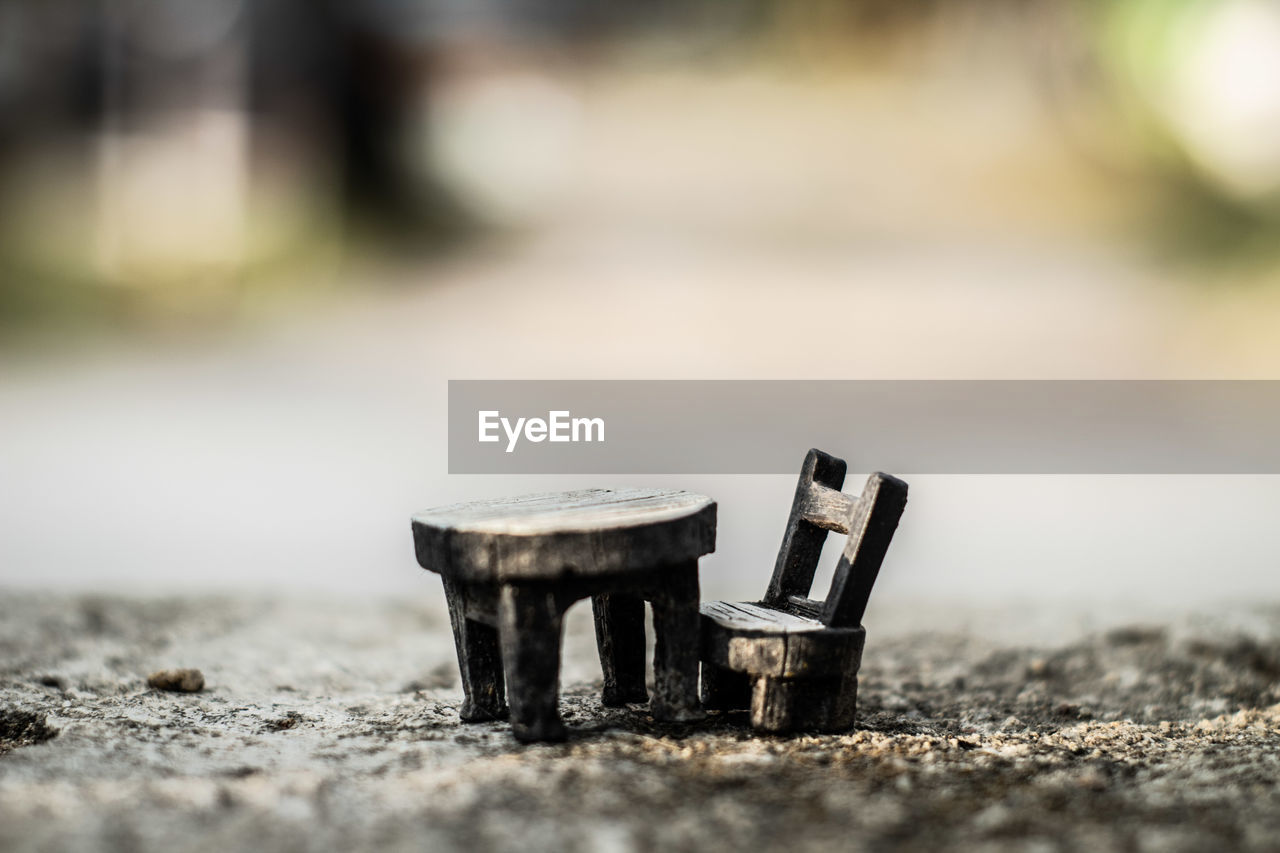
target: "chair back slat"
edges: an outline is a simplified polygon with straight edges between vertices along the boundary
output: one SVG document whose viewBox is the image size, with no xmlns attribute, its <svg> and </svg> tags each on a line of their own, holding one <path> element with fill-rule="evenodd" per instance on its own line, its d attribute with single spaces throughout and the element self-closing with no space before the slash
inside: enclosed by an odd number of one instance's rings
<svg viewBox="0 0 1280 853">
<path fill-rule="evenodd" d="M 802 505 L 802 515 L 806 521 L 824 530 L 845 534 L 849 534 L 856 503 L 854 499 L 840 491 L 815 482 L 810 485 Z"/>
<path fill-rule="evenodd" d="M 860 625 L 874 584 L 906 504 L 908 488 L 906 483 L 889 475 L 878 472 L 871 475 L 854 509 L 847 542 L 836 569 L 831 588 L 820 621 L 831 627 L 855 627 Z"/>
<path fill-rule="evenodd" d="M 815 486 L 838 493 L 843 484 L 847 467 L 844 461 L 816 449 L 810 449 L 807 454 L 799 476 L 790 514 L 771 580 L 764 598 L 764 604 L 776 607 L 785 607 L 790 596 L 806 597 L 809 593 L 828 531 L 814 523 L 813 517 L 828 519 L 830 515 L 811 498 Z"/>
<path fill-rule="evenodd" d="M 847 468 L 845 461 L 815 449 L 809 450 L 799 476 L 786 529 L 763 604 L 815 617 L 830 627 L 857 627 L 861 622 L 872 589 L 907 501 L 907 485 L 897 478 L 878 472 L 870 476 L 861 495 L 855 498 L 841 491 Z M 830 531 L 848 535 L 826 601 L 815 601 L 809 598 L 823 546 Z"/>
</svg>

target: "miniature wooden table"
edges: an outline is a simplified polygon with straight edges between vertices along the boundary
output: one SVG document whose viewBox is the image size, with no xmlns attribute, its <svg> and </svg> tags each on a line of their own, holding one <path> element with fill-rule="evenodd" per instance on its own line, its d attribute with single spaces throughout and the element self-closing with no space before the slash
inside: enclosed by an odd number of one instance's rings
<svg viewBox="0 0 1280 853">
<path fill-rule="evenodd" d="M 419 565 L 441 575 L 448 602 L 465 695 L 461 719 L 471 721 L 506 718 L 503 680 L 514 735 L 521 740 L 561 740 L 566 733 L 558 711 L 558 686 L 563 613 L 576 601 L 591 596 L 604 679 L 605 704 L 645 701 L 643 601 L 652 603 L 655 637 L 655 694 L 650 708 L 656 719 L 685 722 L 702 717 L 698 688 L 700 610 L 697 558 L 714 550 L 717 505 L 708 497 L 681 491 L 656 489 L 591 489 L 457 504 L 424 511 L 411 519 Z"/>
</svg>

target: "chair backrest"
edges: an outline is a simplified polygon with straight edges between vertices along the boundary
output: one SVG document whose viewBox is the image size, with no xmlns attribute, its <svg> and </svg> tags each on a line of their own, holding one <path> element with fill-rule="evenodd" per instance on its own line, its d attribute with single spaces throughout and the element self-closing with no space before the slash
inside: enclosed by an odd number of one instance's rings
<svg viewBox="0 0 1280 853">
<path fill-rule="evenodd" d="M 829 627 L 855 627 L 860 625 L 873 586 L 907 501 L 907 483 L 881 472 L 871 474 L 861 495 L 855 498 L 840 491 L 848 468 L 843 460 L 812 448 L 807 454 L 799 478 L 787 527 L 764 602 L 767 606 L 798 612 L 818 618 Z M 848 535 L 826 601 L 820 602 L 808 599 L 825 539 L 831 531 Z"/>
</svg>

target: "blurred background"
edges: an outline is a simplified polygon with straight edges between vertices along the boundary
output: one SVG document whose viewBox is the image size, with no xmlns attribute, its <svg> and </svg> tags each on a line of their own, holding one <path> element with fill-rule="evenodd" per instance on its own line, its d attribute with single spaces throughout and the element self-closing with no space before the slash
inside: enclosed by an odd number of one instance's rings
<svg viewBox="0 0 1280 853">
<path fill-rule="evenodd" d="M 458 378 L 1280 378 L 1280 1 L 1262 0 L 697 0 L 600 4 L 563 0 L 0 0 L 0 585 L 138 592 L 248 588 L 440 597 L 413 560 L 407 517 L 418 508 L 468 498 L 593 485 L 667 485 L 705 492 L 720 501 L 720 550 L 703 564 L 706 595 L 751 597 L 763 591 L 788 511 L 794 480 L 780 477 L 449 477 L 445 457 L 445 380 Z M 1145 605 L 1280 597 L 1280 483 L 1276 477 L 920 477 L 877 595 L 903 603 Z M 865 472 L 853 423 L 847 446 L 826 448 Z"/>
</svg>

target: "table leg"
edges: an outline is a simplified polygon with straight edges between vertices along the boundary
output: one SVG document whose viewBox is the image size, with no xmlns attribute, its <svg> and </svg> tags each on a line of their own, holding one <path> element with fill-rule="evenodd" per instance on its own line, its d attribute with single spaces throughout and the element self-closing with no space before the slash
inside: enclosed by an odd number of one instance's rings
<svg viewBox="0 0 1280 853">
<path fill-rule="evenodd" d="M 466 617 L 465 588 L 445 578 L 444 584 L 464 692 L 464 700 L 460 713 L 463 722 L 473 722 L 508 718 L 508 710 L 504 702 L 504 684 L 497 630 Z"/>
<path fill-rule="evenodd" d="M 592 603 L 596 635 L 604 682 L 602 703 L 607 706 L 619 706 L 629 703 L 642 703 L 649 700 L 645 684 L 645 645 L 644 600 L 636 596 L 623 594 L 602 594 L 593 596 Z"/>
<path fill-rule="evenodd" d="M 702 720 L 705 716 L 698 698 L 698 679 L 700 648 L 699 590 L 697 560 L 671 566 L 662 576 L 652 597 L 655 634 L 655 687 L 651 710 L 656 719 L 675 722 L 688 722 Z"/>
<path fill-rule="evenodd" d="M 566 731 L 558 711 L 558 694 L 562 625 L 562 609 L 554 591 L 533 585 L 508 584 L 501 588 L 498 604 L 498 620 L 513 735 L 520 741 L 557 741 L 566 739 Z"/>
</svg>

